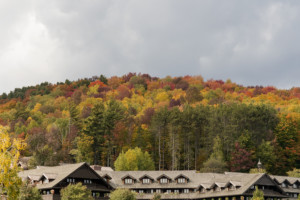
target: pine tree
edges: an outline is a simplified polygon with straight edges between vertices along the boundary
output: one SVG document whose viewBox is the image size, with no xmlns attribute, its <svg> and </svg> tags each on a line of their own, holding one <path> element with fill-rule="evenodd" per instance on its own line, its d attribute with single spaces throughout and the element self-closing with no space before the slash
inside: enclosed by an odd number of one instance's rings
<svg viewBox="0 0 300 200">
<path fill-rule="evenodd" d="M 208 160 L 203 164 L 203 169 L 202 167 L 201 172 L 210 172 L 221 173 L 225 171 L 226 169 L 226 164 L 224 160 L 224 156 L 223 154 L 221 140 L 219 136 L 217 136 L 214 140 L 213 151 Z"/>
<path fill-rule="evenodd" d="M 103 149 L 104 137 L 104 129 L 103 124 L 105 108 L 103 103 L 97 103 L 92 110 L 92 112 L 90 116 L 85 120 L 84 124 L 83 133 L 84 133 L 89 136 L 93 137 L 94 143 L 93 141 L 93 146 L 92 146 L 94 154 L 93 163 L 95 164 L 99 164 L 101 153 Z"/>
</svg>

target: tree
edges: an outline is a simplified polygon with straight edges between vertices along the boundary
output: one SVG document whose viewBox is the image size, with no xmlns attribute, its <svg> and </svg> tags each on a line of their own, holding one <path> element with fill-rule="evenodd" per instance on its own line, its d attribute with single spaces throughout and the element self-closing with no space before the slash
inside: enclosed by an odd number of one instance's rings
<svg viewBox="0 0 300 200">
<path fill-rule="evenodd" d="M 152 199 L 153 200 L 160 200 L 161 199 L 161 195 L 157 193 L 155 193 Z"/>
<path fill-rule="evenodd" d="M 168 153 L 167 143 L 168 139 L 168 132 L 169 114 L 170 114 L 166 106 L 156 111 L 152 118 L 151 122 L 152 132 L 154 134 L 155 140 L 155 149 L 154 154 L 156 155 L 155 158 L 159 157 L 158 158 L 158 161 L 156 158 L 155 160 L 158 165 L 159 170 L 167 168 L 164 166 L 166 165 L 165 158 L 167 157 Z"/>
<path fill-rule="evenodd" d="M 81 135 L 75 138 L 75 143 L 77 148 L 70 151 L 71 154 L 75 156 L 76 162 L 86 162 L 90 164 L 93 163 L 94 155 L 93 148 L 94 140 L 92 136 L 89 136 L 83 133 Z"/>
<path fill-rule="evenodd" d="M 222 151 L 222 147 L 221 140 L 219 136 L 217 136 L 214 140 L 213 151 L 208 160 L 203 164 L 203 169 L 202 167 L 201 172 L 214 172 L 221 173 L 225 171 L 226 169 L 226 164 L 224 160 L 224 156 Z"/>
<path fill-rule="evenodd" d="M 95 105 L 90 116 L 85 120 L 84 126 L 82 131 L 87 135 L 93 137 L 94 141 L 93 145 L 94 157 L 94 161 L 93 159 L 94 164 L 98 164 L 101 159 L 103 166 L 106 161 L 106 166 L 112 166 L 112 160 L 111 156 L 113 151 L 113 136 L 112 132 L 114 129 L 117 122 L 123 118 L 124 110 L 123 106 L 115 100 L 109 100 L 105 106 L 102 102 Z"/>
<path fill-rule="evenodd" d="M 19 178 L 17 174 L 18 170 L 18 162 L 20 154 L 20 150 L 24 149 L 26 145 L 22 140 L 13 139 L 15 140 L 11 141 L 11 140 L 8 133 L 7 128 L 0 126 L 0 171 L 1 169 L 0 178 L 0 195 L 6 194 L 8 199 L 9 200 L 14 200 L 18 197 L 20 189 L 22 182 L 21 178 Z"/>
<path fill-rule="evenodd" d="M 276 162 L 281 162 L 278 164 L 282 163 L 282 165 L 276 166 L 275 166 L 277 174 L 284 174 L 288 171 L 292 170 L 295 165 L 299 162 L 300 152 L 300 144 L 299 146 L 300 137 L 299 139 L 300 120 L 288 114 L 289 115 L 283 115 L 280 117 L 280 121 L 277 126 L 275 130 L 276 137 L 276 151 L 277 158 Z"/>
<path fill-rule="evenodd" d="M 39 191 L 36 187 L 32 186 L 27 183 L 23 183 L 18 200 L 42 200 L 42 197 Z"/>
<path fill-rule="evenodd" d="M 93 146 L 92 146 L 94 154 L 93 162 L 94 164 L 98 164 L 100 159 L 101 150 L 102 144 L 103 146 L 104 138 L 103 121 L 105 108 L 103 103 L 97 103 L 92 110 L 92 112 L 90 116 L 85 120 L 84 124 L 83 133 L 84 133 L 89 136 L 93 137 L 94 141 L 93 142 Z"/>
<path fill-rule="evenodd" d="M 186 99 L 188 102 L 189 103 L 194 103 L 198 101 L 200 101 L 204 98 L 203 97 L 200 92 L 200 90 L 196 87 L 192 86 L 194 87 L 189 87 L 186 92 Z"/>
<path fill-rule="evenodd" d="M 272 170 L 274 166 L 277 155 L 274 152 L 274 147 L 272 143 L 268 141 L 263 141 L 259 147 L 258 148 L 256 152 L 256 157 L 261 160 L 262 163 L 267 172 L 271 173 L 273 172 Z"/>
<path fill-rule="evenodd" d="M 253 191 L 253 196 L 252 200 L 264 200 L 264 195 L 263 191 L 259 190 L 257 186 L 256 187 L 256 188 L 254 192 Z"/>
<path fill-rule="evenodd" d="M 235 146 L 235 150 L 232 154 L 231 160 L 230 161 L 230 165 L 231 171 L 237 172 L 235 171 L 242 172 L 248 172 L 250 168 L 254 166 L 255 163 L 252 160 L 252 153 L 241 147 L 240 147 L 239 143 L 236 143 Z"/>
<path fill-rule="evenodd" d="M 297 169 L 295 168 L 291 171 L 289 171 L 287 172 L 288 176 L 292 177 L 296 177 L 300 178 L 300 169 Z"/>
<path fill-rule="evenodd" d="M 105 163 L 104 158 L 106 158 L 106 166 L 111 166 L 113 165 L 113 161 L 112 156 L 114 149 L 113 150 L 114 144 L 114 140 L 113 135 L 112 133 L 114 129 L 117 122 L 121 120 L 124 116 L 123 117 L 124 111 L 124 107 L 120 103 L 113 99 L 113 100 L 108 101 L 106 105 L 106 109 L 104 113 L 103 121 L 104 137 L 105 137 L 104 146 L 105 151 L 103 153 L 103 163 Z"/>
<path fill-rule="evenodd" d="M 147 170 L 154 170 L 154 163 L 149 153 L 147 152 L 145 152 L 143 153 L 140 148 L 136 147 L 135 149 L 129 149 L 125 154 L 124 152 L 120 153 L 114 164 L 116 171 L 128 171 Z"/>
<path fill-rule="evenodd" d="M 250 169 L 249 173 L 252 174 L 262 173 L 266 173 L 268 172 L 264 169 L 262 168 L 258 169 L 260 168 L 253 168 L 251 169 Z"/>
<path fill-rule="evenodd" d="M 76 184 L 69 184 L 68 186 L 61 190 L 61 200 L 93 200 L 93 198 L 91 194 L 91 191 L 87 189 L 87 187 L 82 185 L 82 183 L 78 183 Z"/>
<path fill-rule="evenodd" d="M 110 194 L 110 199 L 113 200 L 136 200 L 135 193 L 130 191 L 131 190 L 125 189 L 117 189 Z"/>
</svg>

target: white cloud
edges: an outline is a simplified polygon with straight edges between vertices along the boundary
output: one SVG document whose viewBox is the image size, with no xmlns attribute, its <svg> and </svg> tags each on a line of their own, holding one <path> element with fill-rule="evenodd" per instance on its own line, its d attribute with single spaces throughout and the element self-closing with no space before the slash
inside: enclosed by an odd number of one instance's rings
<svg viewBox="0 0 300 200">
<path fill-rule="evenodd" d="M 254 85 L 274 85 L 278 87 L 299 86 L 300 82 L 297 76 L 300 71 L 298 53 L 300 49 L 298 38 L 300 28 L 299 1 L 242 1 L 232 0 L 224 2 L 211 0 L 205 1 L 185 1 L 173 0 L 159 1 L 122 0 L 112 1 L 108 0 L 100 1 L 67 0 L 39 1 L 35 0 L 23 2 L 13 0 L 8 3 L 0 2 L 0 92 L 7 92 L 17 87 L 36 84 L 45 81 L 55 82 L 67 79 L 75 80 L 79 78 L 102 74 L 109 76 L 116 75 L 121 75 L 130 71 L 148 73 L 154 76 L 162 76 L 171 75 L 176 76 L 189 74 L 193 75 L 200 74 L 207 79 L 213 78 L 226 80 L 228 78 L 241 84 Z"/>
</svg>

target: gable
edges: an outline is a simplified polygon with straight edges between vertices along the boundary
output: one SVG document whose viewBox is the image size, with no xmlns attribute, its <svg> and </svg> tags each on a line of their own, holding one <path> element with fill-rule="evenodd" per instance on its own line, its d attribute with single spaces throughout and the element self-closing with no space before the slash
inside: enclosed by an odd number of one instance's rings
<svg viewBox="0 0 300 200">
<path fill-rule="evenodd" d="M 277 194 L 280 195 L 284 195 L 284 192 L 278 185 L 270 176 L 266 174 L 262 174 L 260 178 L 252 183 L 251 186 L 246 189 L 244 193 L 249 193 L 250 191 L 251 195 L 255 189 L 254 186 L 256 186 L 259 188 L 257 189 L 262 189 L 266 187 L 270 189 L 268 190 L 272 190 L 273 195 Z"/>
<path fill-rule="evenodd" d="M 98 177 L 91 169 L 84 165 L 82 166 L 74 172 L 69 175 L 70 177 L 75 178 L 79 178 L 94 179 L 98 179 Z"/>
<path fill-rule="evenodd" d="M 83 180 L 86 179 L 86 180 L 90 179 L 96 181 L 98 185 L 97 187 L 105 188 L 110 189 L 113 187 L 108 183 L 99 175 L 91 168 L 85 163 L 81 165 L 81 166 L 64 178 L 59 180 L 54 186 L 59 187 L 65 183 L 62 182 L 65 182 L 69 179 L 67 178 L 75 179 L 79 179 Z M 100 184 L 102 185 L 99 185 Z"/>
<path fill-rule="evenodd" d="M 154 180 L 152 177 L 146 174 L 144 175 L 138 179 L 141 180 L 145 178 L 147 178 L 151 180 Z"/>
<path fill-rule="evenodd" d="M 165 178 L 169 180 L 173 180 L 171 178 L 164 174 L 160 175 L 158 178 L 157 176 L 157 180 L 159 180 L 163 178 Z"/>
<path fill-rule="evenodd" d="M 266 176 L 263 176 L 258 180 L 254 183 L 257 185 L 261 185 L 270 186 L 277 186 L 277 184 L 269 177 L 265 175 Z"/>
</svg>

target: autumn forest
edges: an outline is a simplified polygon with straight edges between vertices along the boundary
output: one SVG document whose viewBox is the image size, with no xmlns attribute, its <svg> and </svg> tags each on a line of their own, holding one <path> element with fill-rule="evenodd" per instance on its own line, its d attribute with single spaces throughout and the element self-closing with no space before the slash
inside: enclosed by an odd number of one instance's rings
<svg viewBox="0 0 300 200">
<path fill-rule="evenodd" d="M 72 163 L 84 161 L 88 163 L 114 167 L 114 163 L 120 153 L 138 147 L 144 152 L 147 151 L 153 160 L 155 169 L 168 170 L 195 170 L 204 171 L 209 165 L 218 166 L 221 170 L 247 172 L 255 167 L 259 159 L 262 163 L 264 168 L 270 174 L 284 175 L 289 171 L 300 167 L 300 88 L 296 87 L 286 90 L 273 87 L 253 86 L 243 86 L 228 80 L 205 80 L 200 76 L 168 77 L 162 78 L 153 77 L 147 74 L 129 73 L 120 77 L 114 76 L 108 78 L 102 75 L 71 81 L 60 82 L 53 84 L 46 82 L 33 86 L 18 88 L 8 94 L 4 93 L 0 96 L 0 125 L 9 127 L 10 137 L 24 139 L 27 144 L 26 149 L 21 152 L 22 156 L 32 157 L 29 163 L 33 166 L 40 165 L 56 165 L 62 162 Z"/>
</svg>

